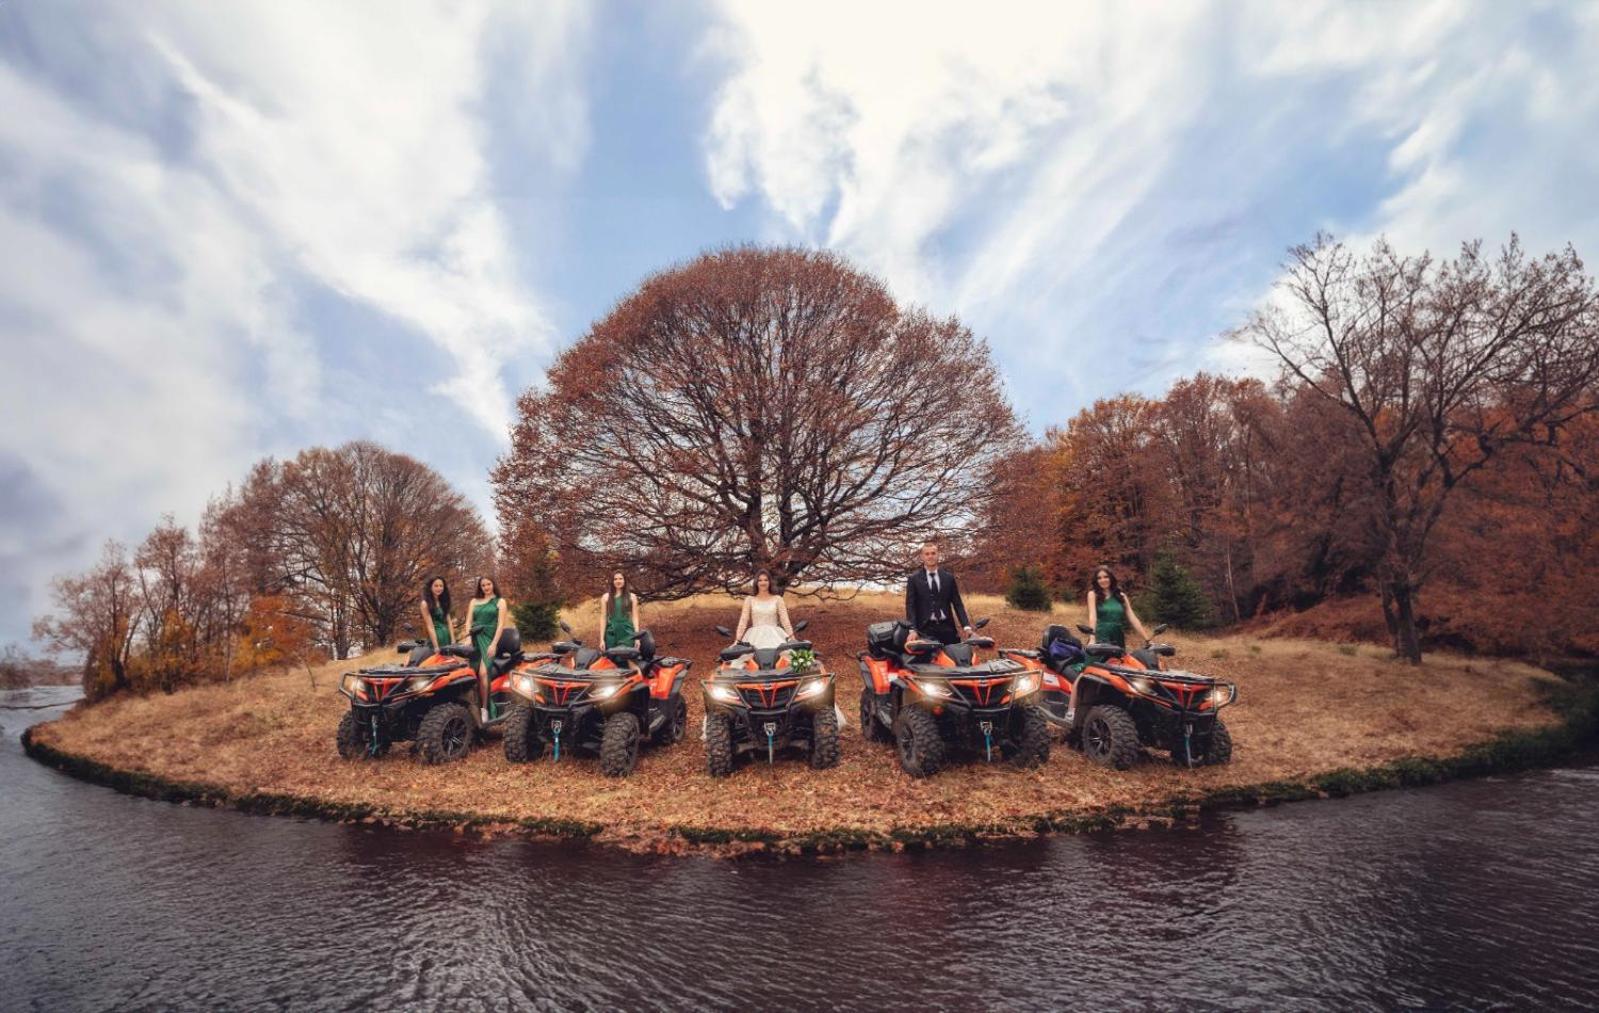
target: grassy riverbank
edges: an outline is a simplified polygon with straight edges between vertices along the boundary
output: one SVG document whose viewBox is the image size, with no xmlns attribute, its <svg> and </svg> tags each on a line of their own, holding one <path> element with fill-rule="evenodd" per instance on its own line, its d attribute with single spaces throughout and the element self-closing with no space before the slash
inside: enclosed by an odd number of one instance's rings
<svg viewBox="0 0 1599 1013">
<path fill-rule="evenodd" d="M 795 603 L 794 618 L 811 618 L 810 635 L 839 676 L 839 700 L 849 718 L 840 766 L 820 773 L 797 761 L 743 766 L 724 782 L 706 777 L 700 743 L 693 736 L 674 748 L 645 752 L 635 776 L 621 782 L 601 778 L 591 758 L 512 767 L 493 738 L 463 763 L 429 769 L 416 763 L 403 747 L 379 761 L 343 762 L 334 751 L 333 731 L 346 703 L 335 691 L 338 675 L 361 662 L 343 662 L 151 697 L 110 700 L 34 729 L 28 748 L 44 761 L 130 792 L 266 811 L 580 835 L 638 848 L 670 850 L 705 844 L 809 850 L 959 841 L 1106 825 L 1201 804 L 1345 793 L 1533 763 L 1565 742 L 1560 701 L 1566 683 L 1522 663 L 1433 656 L 1418 670 L 1391 660 L 1383 648 L 1249 637 L 1174 637 L 1180 666 L 1238 681 L 1240 702 L 1225 713 L 1236 744 L 1234 762 L 1224 767 L 1180 771 L 1156 753 L 1126 773 L 1100 769 L 1061 745 L 1038 771 L 1019 772 L 1002 765 L 960 764 L 928 781 L 912 781 L 900 771 L 890 748 L 863 742 L 854 721 L 859 682 L 854 660 L 865 624 L 896 612 L 895 595 L 864 595 L 849 603 Z M 700 714 L 698 680 L 722 643 L 711 627 L 737 618 L 732 600 L 702 598 L 645 611 L 663 651 L 695 658 L 687 699 L 695 728 Z M 972 612 L 994 617 L 989 631 L 1002 643 L 1034 647 L 1046 618 L 979 598 Z M 579 636 L 594 636 L 592 609 L 574 611 Z M 1057 607 L 1057 623 L 1077 618 Z"/>
</svg>

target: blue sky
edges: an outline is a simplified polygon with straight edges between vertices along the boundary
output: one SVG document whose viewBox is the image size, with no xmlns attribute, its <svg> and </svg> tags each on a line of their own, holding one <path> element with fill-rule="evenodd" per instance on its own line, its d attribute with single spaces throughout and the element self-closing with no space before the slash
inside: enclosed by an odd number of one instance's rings
<svg viewBox="0 0 1599 1013">
<path fill-rule="evenodd" d="M 1270 294 L 1286 248 L 1324 229 L 1361 243 L 1383 233 L 1404 250 L 1447 253 L 1471 237 L 1502 243 L 1513 229 L 1537 252 L 1566 244 L 1599 256 L 1599 5 L 1588 3 L 880 3 L 93 3 L 2 0 L 0 15 L 0 338 L 7 391 L 0 408 L 0 642 L 19 639 L 46 604 L 50 576 L 87 565 L 107 536 L 136 542 L 165 511 L 187 521 L 256 458 L 364 436 L 428 460 L 483 507 L 515 395 L 643 276 L 710 247 L 751 240 L 833 247 L 884 278 L 902 300 L 960 316 L 991 343 L 1018 407 L 1036 433 L 1118 390 L 1154 393 L 1195 370 L 1262 370 L 1260 358 L 1220 337 Z"/>
</svg>

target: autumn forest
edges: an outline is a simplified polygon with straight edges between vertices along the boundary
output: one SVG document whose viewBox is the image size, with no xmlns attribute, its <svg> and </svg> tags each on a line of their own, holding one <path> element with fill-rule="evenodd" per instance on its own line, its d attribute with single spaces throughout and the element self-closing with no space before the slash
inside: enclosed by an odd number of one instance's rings
<svg viewBox="0 0 1599 1013">
<path fill-rule="evenodd" d="M 646 600 L 742 589 L 754 567 L 768 567 L 792 595 L 838 594 L 897 581 L 922 538 L 937 536 L 969 587 L 1005 594 L 1028 588 L 1079 604 L 1093 566 L 1110 564 L 1152 620 L 1384 643 L 1412 661 L 1433 648 L 1541 657 L 1599 654 L 1599 300 L 1576 252 L 1466 245 L 1451 259 L 1318 238 L 1291 251 L 1274 297 L 1223 339 L 1251 343 L 1277 364 L 1271 380 L 1194 374 L 1158 396 L 1105 397 L 1030 438 L 1017 418 L 987 344 L 957 320 L 898 305 L 883 284 L 830 252 L 746 247 L 716 251 L 648 278 L 554 361 L 543 384 L 520 398 L 507 451 L 491 472 L 499 535 L 428 465 L 366 441 L 259 463 L 210 503 L 194 531 L 166 519 L 135 548 L 109 543 L 95 567 L 56 581 L 54 613 L 35 622 L 36 639 L 81 661 L 89 694 L 164 689 L 369 650 L 407 635 L 424 576 L 449 574 L 463 603 L 476 573 L 496 572 L 526 636 L 548 638 L 559 606 L 593 596 L 611 568 L 624 569 Z"/>
</svg>

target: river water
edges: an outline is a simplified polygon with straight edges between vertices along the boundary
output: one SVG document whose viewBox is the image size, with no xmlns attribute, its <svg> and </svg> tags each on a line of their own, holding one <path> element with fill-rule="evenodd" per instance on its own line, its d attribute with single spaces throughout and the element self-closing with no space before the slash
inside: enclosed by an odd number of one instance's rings
<svg viewBox="0 0 1599 1013">
<path fill-rule="evenodd" d="M 70 700 L 70 689 L 0 693 L 0 1009 L 482 1008 L 1036 1009 L 1599 1008 L 1599 767 L 1590 766 L 1205 817 L 1198 827 L 1071 836 L 974 850 L 788 861 L 634 857 L 584 843 L 546 844 L 261 817 L 135 799 L 73 780 L 26 759 L 17 738 L 24 727 L 60 711 L 18 708 Z"/>
</svg>

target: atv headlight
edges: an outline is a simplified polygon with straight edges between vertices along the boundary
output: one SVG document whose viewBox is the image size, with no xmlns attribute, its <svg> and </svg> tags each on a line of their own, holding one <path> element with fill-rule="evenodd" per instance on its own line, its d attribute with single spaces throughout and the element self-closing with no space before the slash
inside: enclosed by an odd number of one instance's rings
<svg viewBox="0 0 1599 1013">
<path fill-rule="evenodd" d="M 818 696 L 825 692 L 828 682 L 822 678 L 815 678 L 801 685 L 796 694 L 796 699 L 803 700 Z"/>
<path fill-rule="evenodd" d="M 943 698 L 951 696 L 952 692 L 947 686 L 937 682 L 918 680 L 916 684 L 921 689 L 923 693 L 931 697 L 939 698 Z"/>
<path fill-rule="evenodd" d="M 1214 708 L 1219 708 L 1232 702 L 1236 693 L 1235 685 L 1216 685 L 1210 692 L 1210 702 Z"/>
<path fill-rule="evenodd" d="M 531 675 L 521 674 L 516 677 L 514 681 L 514 687 L 521 695 L 532 697 L 535 695 L 535 681 Z"/>
<path fill-rule="evenodd" d="M 1127 678 L 1128 683 L 1134 691 L 1142 694 L 1153 694 L 1153 683 L 1149 678 L 1141 676 L 1133 676 Z"/>
<path fill-rule="evenodd" d="M 590 691 L 590 698 L 597 701 L 605 700 L 615 695 L 621 688 L 621 683 L 617 682 L 602 683 L 595 684 Z"/>
<path fill-rule="evenodd" d="M 354 696 L 364 692 L 365 688 L 364 681 L 354 674 L 346 674 L 342 677 L 341 684 L 342 690 L 347 694 Z"/>
<path fill-rule="evenodd" d="M 1027 673 L 1016 677 L 1013 683 L 1012 695 L 1016 697 L 1026 696 L 1036 691 L 1040 686 L 1039 676 L 1035 673 Z"/>
<path fill-rule="evenodd" d="M 433 680 L 433 676 L 416 676 L 408 680 L 405 689 L 406 692 L 420 692 L 429 688 L 432 684 Z"/>
<path fill-rule="evenodd" d="M 712 699 L 725 703 L 738 703 L 740 698 L 736 690 L 728 686 L 713 683 L 707 684 L 706 691 Z"/>
</svg>

